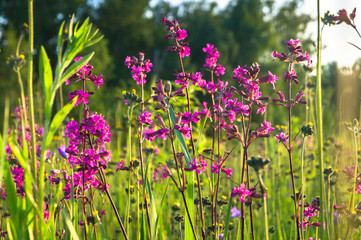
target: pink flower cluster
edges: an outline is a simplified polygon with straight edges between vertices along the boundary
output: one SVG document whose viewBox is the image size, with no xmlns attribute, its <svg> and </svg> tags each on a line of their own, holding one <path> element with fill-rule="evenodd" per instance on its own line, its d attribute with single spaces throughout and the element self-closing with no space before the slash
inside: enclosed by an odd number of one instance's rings
<svg viewBox="0 0 361 240">
<path fill-rule="evenodd" d="M 163 179 L 166 179 L 170 174 L 169 170 L 167 166 L 163 164 L 158 164 L 158 167 L 154 170 L 153 177 L 154 181 L 162 183 Z"/>
<path fill-rule="evenodd" d="M 181 58 L 188 57 L 190 54 L 190 48 L 188 47 L 189 43 L 187 42 L 183 42 L 183 40 L 187 37 L 187 33 L 185 29 L 181 29 L 181 24 L 179 24 L 177 20 L 171 21 L 164 17 L 161 21 L 161 22 L 166 24 L 167 26 L 167 31 L 169 32 L 165 37 L 165 39 L 175 38 L 175 45 L 173 46 L 169 46 L 168 49 L 169 52 L 178 52 L 178 53 Z"/>
<path fill-rule="evenodd" d="M 295 40 L 291 39 L 288 41 L 286 41 L 287 47 L 289 51 L 290 55 L 285 54 L 287 53 L 282 53 L 280 54 L 276 52 L 278 51 L 274 51 L 273 56 L 274 58 L 278 58 L 280 61 L 287 62 L 299 63 L 307 61 L 307 64 L 310 65 L 310 57 L 307 52 L 307 51 L 304 52 L 298 44 L 300 40 L 299 39 Z"/>
<path fill-rule="evenodd" d="M 102 75 L 96 76 L 98 75 L 93 75 L 92 72 L 93 66 L 88 63 L 86 63 L 85 66 L 84 66 L 81 68 L 73 75 L 68 79 L 65 82 L 66 85 L 70 84 L 70 80 L 74 80 L 75 82 L 84 81 L 89 81 L 93 82 L 95 86 L 99 89 L 102 84 L 103 86 L 103 82 Z M 84 57 L 78 57 L 73 60 L 76 62 L 83 58 Z"/>
<path fill-rule="evenodd" d="M 144 53 L 140 52 L 138 53 L 139 57 L 138 59 L 134 56 L 131 57 L 127 56 L 125 61 L 125 65 L 129 68 L 131 68 L 132 78 L 136 81 L 138 85 L 145 84 L 146 82 L 147 73 L 151 71 L 151 67 L 153 67 L 153 65 L 150 61 L 149 59 L 144 60 Z"/>
<path fill-rule="evenodd" d="M 202 66 L 206 68 L 207 68 L 215 73 L 216 76 L 223 75 L 225 74 L 225 68 L 223 67 L 219 64 L 217 66 L 218 57 L 219 59 L 220 55 L 217 48 L 214 47 L 214 45 L 207 43 L 206 47 L 202 49 L 203 51 L 203 52 L 207 53 L 206 63 Z"/>
<path fill-rule="evenodd" d="M 233 189 L 233 194 L 232 192 L 231 197 L 234 197 L 239 196 L 241 202 L 244 203 L 246 198 L 251 195 L 251 191 L 247 189 L 246 190 L 246 185 L 243 183 L 242 183 L 239 188 L 235 187 Z"/>
</svg>

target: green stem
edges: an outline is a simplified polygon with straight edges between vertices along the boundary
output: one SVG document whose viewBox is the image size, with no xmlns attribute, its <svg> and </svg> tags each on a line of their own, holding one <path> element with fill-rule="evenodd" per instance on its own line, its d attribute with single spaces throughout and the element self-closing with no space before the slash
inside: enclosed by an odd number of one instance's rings
<svg viewBox="0 0 361 240">
<path fill-rule="evenodd" d="M 304 180 L 304 161 L 305 141 L 305 136 L 303 136 L 302 141 L 301 161 L 301 192 L 300 194 L 301 198 L 300 215 L 300 220 L 302 229 L 301 230 L 301 239 L 304 239 L 303 228 L 303 221 L 304 197 L 306 190 L 306 186 Z"/>
<path fill-rule="evenodd" d="M 321 25 L 320 4 L 320 0 L 317 0 L 317 28 L 318 32 L 317 37 L 317 90 L 317 118 L 318 126 L 317 124 L 318 130 L 318 142 L 319 164 L 319 181 L 320 206 L 320 218 L 321 226 L 323 226 L 324 219 L 324 215 L 323 211 L 324 207 L 324 190 L 323 167 L 324 169 L 323 162 L 323 131 L 322 96 L 321 73 L 321 49 L 322 45 L 321 38 Z M 323 231 L 321 231 L 321 239 L 325 238 L 323 235 Z M 325 227 L 328 228 L 328 226 Z"/>
<path fill-rule="evenodd" d="M 357 179 L 358 161 L 358 155 L 357 148 L 358 150 L 357 138 L 358 128 L 356 132 L 354 129 L 354 135 L 355 153 L 355 164 L 354 162 L 355 167 L 354 174 L 353 187 L 351 200 L 350 205 L 350 209 L 352 214 L 356 214 L 355 207 L 355 201 L 356 185 Z"/>
<path fill-rule="evenodd" d="M 132 159 L 132 136 L 131 132 L 132 128 L 131 123 L 133 111 L 133 107 L 129 107 L 131 108 L 128 108 L 128 152 L 129 166 L 130 166 Z M 130 188 L 131 176 L 131 171 L 129 171 L 128 176 L 128 191 L 127 202 L 126 217 L 125 221 L 127 230 L 126 232 L 129 234 L 130 233 L 129 229 L 130 221 L 129 223 L 130 207 L 130 196 L 131 192 Z"/>
<path fill-rule="evenodd" d="M 37 177 L 36 139 L 35 128 L 34 106 L 33 93 L 33 47 L 34 43 L 33 16 L 33 0 L 28 0 L 28 20 L 29 24 L 28 25 L 29 34 L 28 63 L 28 101 L 30 122 L 31 138 L 31 142 L 32 150 L 31 148 L 32 164 L 32 170 L 33 178 L 39 182 L 39 186 L 34 188 L 34 197 L 38 196 L 37 191 L 38 190 L 40 194 L 38 200 L 38 205 L 41 212 L 43 211 L 44 187 L 44 169 L 40 168 L 39 179 Z M 36 220 L 35 224 L 35 228 L 34 235 L 35 239 L 44 239 L 44 224 L 39 224 L 39 220 Z M 39 217 L 41 223 L 43 221 L 44 217 L 42 213 Z M 34 209 L 35 213 L 37 211 Z"/>
</svg>

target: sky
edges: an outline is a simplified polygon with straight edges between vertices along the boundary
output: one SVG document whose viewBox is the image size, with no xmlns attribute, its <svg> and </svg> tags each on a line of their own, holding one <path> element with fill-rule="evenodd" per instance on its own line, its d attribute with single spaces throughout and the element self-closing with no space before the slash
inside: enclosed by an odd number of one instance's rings
<svg viewBox="0 0 361 240">
<path fill-rule="evenodd" d="M 322 64 L 326 64 L 330 62 L 337 61 L 339 67 L 351 67 L 356 60 L 361 57 L 361 51 L 348 43 L 349 42 L 361 47 L 361 39 L 352 27 L 343 23 L 343 24 L 331 26 L 325 26 L 322 35 L 322 42 L 323 46 L 322 55 Z M 345 9 L 349 15 L 355 7 L 357 8 L 355 22 L 356 26 L 360 26 L 358 31 L 361 31 L 361 0 L 321 0 L 320 3 L 321 16 L 323 16 L 325 12 L 330 11 L 330 13 L 337 14 L 338 10 Z M 309 13 L 315 20 L 317 16 L 317 9 L 316 0 L 304 0 L 304 4 L 301 4 L 300 11 L 302 13 Z M 317 25 L 316 20 L 310 23 L 307 31 L 316 42 L 317 34 Z M 231 0 L 211 0 L 217 3 L 220 9 L 225 8 Z M 174 5 L 176 5 L 186 0 L 164 0 Z M 276 0 L 276 7 L 281 5 L 288 0 Z M 315 60 L 312 62 L 316 62 L 316 56 L 310 56 Z M 158 0 L 153 0 L 151 1 L 155 2 Z"/>
</svg>

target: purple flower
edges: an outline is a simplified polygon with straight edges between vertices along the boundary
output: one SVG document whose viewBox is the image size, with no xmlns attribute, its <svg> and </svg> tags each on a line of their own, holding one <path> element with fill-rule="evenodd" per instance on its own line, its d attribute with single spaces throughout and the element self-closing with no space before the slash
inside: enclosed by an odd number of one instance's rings
<svg viewBox="0 0 361 240">
<path fill-rule="evenodd" d="M 147 111 L 144 111 L 143 114 L 142 112 L 138 118 L 138 122 L 139 120 L 141 124 L 145 124 L 149 125 L 153 122 L 150 118 L 152 117 L 152 114 Z"/>
<path fill-rule="evenodd" d="M 231 217 L 233 218 L 237 217 L 241 217 L 241 210 L 238 210 L 236 206 L 234 206 L 231 210 Z"/>
<path fill-rule="evenodd" d="M 189 163 L 191 167 L 189 170 L 192 171 L 196 170 L 198 174 L 203 174 L 201 173 L 205 171 L 205 168 L 207 165 L 206 161 L 205 161 L 201 155 L 199 155 L 199 162 L 198 164 L 196 158 L 193 158 L 192 162 L 189 162 Z"/>
<path fill-rule="evenodd" d="M 162 129 L 159 129 L 156 131 L 158 139 L 159 138 L 163 138 L 161 139 L 165 140 L 167 139 L 167 135 L 169 132 L 170 131 L 166 128 Z"/>
<path fill-rule="evenodd" d="M 128 171 L 129 169 L 129 167 L 124 166 L 124 160 L 122 160 L 122 161 L 118 163 L 116 168 L 116 172 L 125 170 Z"/>
<path fill-rule="evenodd" d="M 276 139 L 280 142 L 286 142 L 287 141 L 289 137 L 287 136 L 286 135 L 283 131 L 281 134 L 280 132 L 280 134 L 275 136 Z"/>
<path fill-rule="evenodd" d="M 262 83 L 271 83 L 273 86 L 274 91 L 275 89 L 275 84 L 276 82 L 279 78 L 271 73 L 272 72 L 268 71 L 268 74 L 264 76 L 259 78 L 259 82 Z"/>
<path fill-rule="evenodd" d="M 179 30 L 177 30 L 176 35 L 176 39 L 179 41 L 183 40 L 187 37 L 187 33 L 186 30 L 182 29 L 184 30 L 181 29 Z"/>
<path fill-rule="evenodd" d="M 138 85 L 145 84 L 146 82 L 146 77 L 147 77 L 146 73 L 150 72 L 153 65 L 150 61 L 149 59 L 145 60 L 144 59 L 144 53 L 140 52 L 139 53 L 139 60 L 134 56 L 131 57 L 127 56 L 125 60 L 125 66 L 126 64 L 128 68 L 131 68 L 132 78 L 136 81 Z"/>
<path fill-rule="evenodd" d="M 230 167 L 229 169 L 222 168 L 221 171 L 225 173 L 226 173 L 228 179 L 231 178 L 233 171 Z"/>
<path fill-rule="evenodd" d="M 190 54 L 190 48 L 187 46 L 181 46 L 179 49 L 179 53 L 181 58 L 188 57 Z"/>
<path fill-rule="evenodd" d="M 77 91 L 71 92 L 69 94 L 70 98 L 67 100 L 69 101 L 73 100 L 77 95 L 78 97 L 78 98 L 75 104 L 75 106 L 76 106 L 82 103 L 83 102 L 85 106 L 89 101 L 87 98 L 89 97 L 89 93 L 88 92 L 84 92 L 84 90 L 82 89 Z"/>
<path fill-rule="evenodd" d="M 161 184 L 164 178 L 165 179 L 170 175 L 169 170 L 167 166 L 162 164 L 158 164 L 158 167 L 155 169 L 154 170 L 153 178 L 157 183 L 159 180 Z"/>
<path fill-rule="evenodd" d="M 57 148 L 58 151 L 61 156 L 66 159 L 68 156 L 68 155 L 65 151 L 65 146 L 63 145 L 61 145 L 61 148 Z"/>
<path fill-rule="evenodd" d="M 145 127 L 144 131 L 143 132 L 145 139 L 150 141 L 152 142 L 156 136 L 157 134 L 154 129 L 154 128 Z"/>
<path fill-rule="evenodd" d="M 234 197 L 238 195 L 240 199 L 240 201 L 244 203 L 245 201 L 245 197 L 247 197 L 252 193 L 247 189 L 246 188 L 246 187 L 244 183 L 242 183 L 239 188 L 235 187 L 233 189 L 233 194 L 232 192 L 231 196 Z"/>
<path fill-rule="evenodd" d="M 183 136 L 187 139 L 191 138 L 191 129 L 188 124 L 184 124 L 182 127 L 179 125 L 175 125 L 175 129 L 182 133 Z"/>
</svg>

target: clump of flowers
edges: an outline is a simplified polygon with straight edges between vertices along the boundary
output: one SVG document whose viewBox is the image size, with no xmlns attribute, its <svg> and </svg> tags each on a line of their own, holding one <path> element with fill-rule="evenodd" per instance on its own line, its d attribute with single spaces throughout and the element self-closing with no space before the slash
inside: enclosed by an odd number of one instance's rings
<svg viewBox="0 0 361 240">
<path fill-rule="evenodd" d="M 300 222 L 299 228 L 303 228 L 302 229 L 304 232 L 308 227 L 313 226 L 319 227 L 320 225 L 320 223 L 316 221 L 312 221 L 313 217 L 316 217 L 318 214 L 320 210 L 319 205 L 320 199 L 317 197 L 313 199 L 311 204 L 307 203 L 304 205 L 304 209 L 302 225 Z"/>
<path fill-rule="evenodd" d="M 138 58 L 134 56 L 131 57 L 127 56 L 125 61 L 125 65 L 127 65 L 127 67 L 132 69 L 131 71 L 133 79 L 135 80 L 138 85 L 145 84 L 146 82 L 147 73 L 151 71 L 151 67 L 153 67 L 153 65 L 150 61 L 149 59 L 144 60 L 144 53 L 140 52 L 139 53 L 139 58 Z"/>
</svg>

